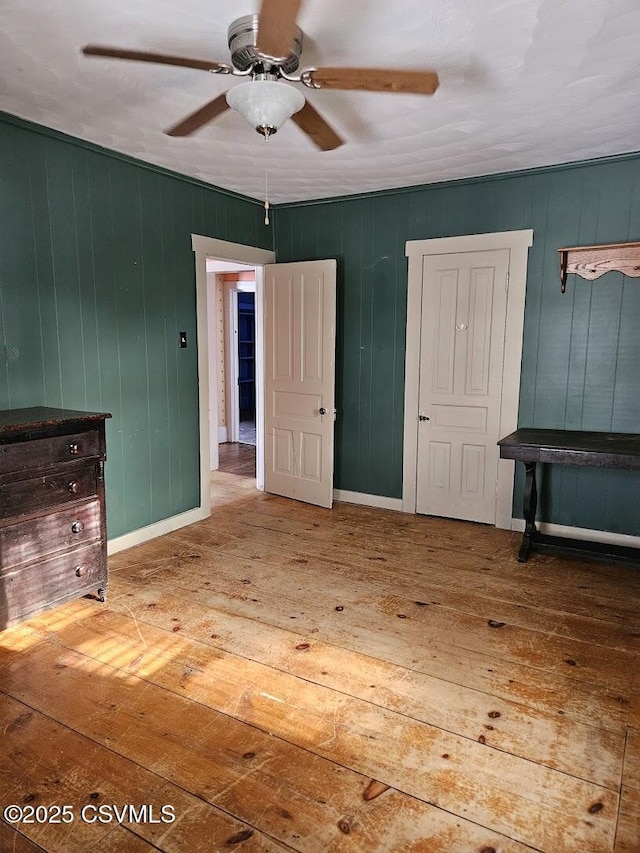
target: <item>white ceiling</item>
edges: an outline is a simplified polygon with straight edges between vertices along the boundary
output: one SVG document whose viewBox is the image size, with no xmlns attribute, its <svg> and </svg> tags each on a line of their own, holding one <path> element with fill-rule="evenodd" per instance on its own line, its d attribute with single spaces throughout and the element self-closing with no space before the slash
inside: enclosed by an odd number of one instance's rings
<svg viewBox="0 0 640 853">
<path fill-rule="evenodd" d="M 244 78 L 231 78 L 190 69 L 81 57 L 80 46 L 95 43 L 172 53 L 229 62 L 226 32 L 231 20 L 259 9 L 257 0 L 2 0 L 0 26 L 0 109 L 160 166 L 260 199 L 264 198 L 265 168 L 269 170 L 269 198 L 272 203 L 328 197 L 500 172 L 640 150 L 640 0 L 305 0 L 299 20 L 307 41 L 301 64 L 429 68 L 439 71 L 441 86 L 433 97 L 353 92 L 301 90 L 348 142 L 338 150 L 320 153 L 291 121 L 268 144 L 231 110 L 189 138 L 169 138 L 162 131 Z"/>
</svg>

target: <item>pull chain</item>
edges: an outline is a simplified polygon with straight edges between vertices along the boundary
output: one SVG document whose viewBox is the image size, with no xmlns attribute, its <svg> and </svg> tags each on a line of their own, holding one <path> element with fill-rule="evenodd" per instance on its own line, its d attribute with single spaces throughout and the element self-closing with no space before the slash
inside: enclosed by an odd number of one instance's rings
<svg viewBox="0 0 640 853">
<path fill-rule="evenodd" d="M 265 226 L 268 226 L 270 223 L 270 218 L 269 214 L 270 206 L 268 199 L 268 188 L 268 151 L 265 150 L 264 158 L 265 162 L 265 195 L 264 208 L 265 212 L 264 221 Z M 265 135 L 265 143 L 268 142 L 268 137 L 269 136 Z"/>
</svg>

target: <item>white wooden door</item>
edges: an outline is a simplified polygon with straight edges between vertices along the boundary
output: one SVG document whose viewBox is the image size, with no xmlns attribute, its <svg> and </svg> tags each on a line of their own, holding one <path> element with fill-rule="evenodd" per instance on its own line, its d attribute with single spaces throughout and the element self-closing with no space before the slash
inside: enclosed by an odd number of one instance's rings
<svg viewBox="0 0 640 853">
<path fill-rule="evenodd" d="M 424 257 L 423 267 L 416 510 L 421 513 L 495 524 L 498 466 L 498 449 L 508 278 L 509 250 L 499 250 Z"/>
<path fill-rule="evenodd" d="M 265 336 L 265 491 L 325 507 L 332 507 L 333 493 L 336 279 L 336 260 L 267 265 L 264 269 Z"/>
</svg>

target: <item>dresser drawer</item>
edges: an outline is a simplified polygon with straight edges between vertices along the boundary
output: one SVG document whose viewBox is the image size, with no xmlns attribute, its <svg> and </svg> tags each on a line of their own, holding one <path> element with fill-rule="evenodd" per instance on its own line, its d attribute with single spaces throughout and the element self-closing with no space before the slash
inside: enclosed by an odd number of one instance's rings
<svg viewBox="0 0 640 853">
<path fill-rule="evenodd" d="M 89 543 L 101 538 L 101 527 L 100 506 L 97 499 L 85 504 L 0 528 L 0 565 L 5 569 L 28 563 L 43 558 L 58 551 Z"/>
<path fill-rule="evenodd" d="M 0 445 L 0 474 L 26 471 L 34 468 L 91 457 L 100 456 L 100 438 L 98 430 L 90 430 L 79 434 L 62 435 L 4 444 Z"/>
<path fill-rule="evenodd" d="M 106 560 L 103 543 L 99 542 L 92 545 L 72 551 L 51 559 L 22 568 L 5 571 L 0 575 L 0 625 L 6 626 L 26 617 L 30 614 L 79 595 L 106 584 L 107 574 Z"/>
<path fill-rule="evenodd" d="M 70 501 L 93 496 L 97 493 L 97 464 L 89 464 L 82 466 L 65 466 L 65 471 L 54 473 L 39 477 L 25 479 L 0 485 L 0 518 L 4 519 L 43 509 Z"/>
</svg>

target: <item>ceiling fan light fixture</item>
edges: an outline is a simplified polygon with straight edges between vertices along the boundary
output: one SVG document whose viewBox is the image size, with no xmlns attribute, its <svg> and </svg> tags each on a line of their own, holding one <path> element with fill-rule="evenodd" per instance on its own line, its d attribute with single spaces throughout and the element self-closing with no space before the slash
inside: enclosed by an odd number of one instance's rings
<svg viewBox="0 0 640 853">
<path fill-rule="evenodd" d="M 250 125 L 267 138 L 278 130 L 286 120 L 301 109 L 305 103 L 304 96 L 290 85 L 274 80 L 255 79 L 236 86 L 229 90 L 226 95 L 228 105 L 243 116 Z"/>
</svg>

